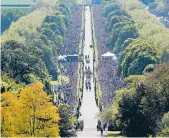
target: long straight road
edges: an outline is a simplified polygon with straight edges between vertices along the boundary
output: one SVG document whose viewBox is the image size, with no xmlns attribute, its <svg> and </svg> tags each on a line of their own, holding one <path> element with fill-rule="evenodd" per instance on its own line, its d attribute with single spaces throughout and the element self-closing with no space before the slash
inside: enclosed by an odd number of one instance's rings
<svg viewBox="0 0 169 138">
<path fill-rule="evenodd" d="M 77 134 L 78 137 L 99 137 L 101 136 L 99 130 L 98 132 L 96 128 L 97 124 L 97 115 L 99 111 L 99 109 L 96 104 L 95 100 L 95 96 L 93 78 L 93 72 L 92 72 L 91 79 L 91 90 L 87 90 L 85 86 L 86 76 L 84 78 L 84 83 L 83 96 L 82 105 L 80 111 L 82 115 L 79 119 L 84 121 L 84 130 L 82 131 L 78 131 Z M 93 70 L 93 48 L 90 48 L 90 46 L 92 43 L 92 36 L 91 19 L 91 12 L 89 6 L 86 6 L 85 9 L 85 39 L 84 54 L 84 58 L 85 56 L 85 55 L 89 55 L 90 61 L 90 63 L 86 63 L 85 57 L 84 60 L 84 67 L 88 67 L 86 68 L 90 67 L 91 71 L 94 71 Z M 85 72 L 85 68 L 84 68 L 84 72 Z"/>
</svg>

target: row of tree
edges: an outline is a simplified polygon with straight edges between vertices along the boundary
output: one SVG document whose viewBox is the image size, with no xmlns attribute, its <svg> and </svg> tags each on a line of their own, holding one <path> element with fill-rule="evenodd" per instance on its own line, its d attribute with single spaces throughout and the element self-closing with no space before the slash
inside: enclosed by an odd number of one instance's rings
<svg viewBox="0 0 169 138">
<path fill-rule="evenodd" d="M 36 7 L 35 11 L 26 16 L 21 17 L 17 22 L 13 22 L 8 30 L 3 33 L 2 37 L 2 46 L 1 50 L 2 58 L 2 74 L 1 89 L 2 93 L 1 98 L 2 105 L 1 109 L 2 113 L 2 136 L 7 137 L 17 136 L 24 137 L 42 137 L 75 136 L 69 130 L 75 127 L 76 118 L 75 118 L 69 105 L 63 104 L 58 105 L 58 107 L 54 106 L 52 102 L 53 100 L 51 96 L 47 95 L 50 91 L 49 82 L 51 81 L 50 74 L 54 80 L 57 76 L 55 59 L 59 54 L 61 48 L 64 47 L 63 42 L 70 23 L 70 17 L 72 9 L 74 6 L 74 1 L 69 2 L 52 0 L 45 3 L 40 0 Z"/>
<path fill-rule="evenodd" d="M 53 101 L 53 97 L 47 94 L 43 89 L 44 85 L 43 85 L 39 83 L 36 83 L 29 86 L 24 87 L 17 96 L 15 93 L 19 93 L 17 91 L 13 90 L 13 92 L 6 92 L 2 94 L 1 95 L 1 136 L 4 137 L 54 137 L 63 136 L 61 137 L 70 136 L 74 136 L 69 130 L 76 127 L 75 126 L 76 118 L 74 117 L 69 105 L 65 104 L 60 104 L 56 107 L 52 102 Z"/>
<path fill-rule="evenodd" d="M 25 15 L 25 13 L 15 9 L 2 9 L 1 18 L 1 33 L 2 33 L 10 27 L 11 23 L 16 21 L 21 17 Z"/>
<path fill-rule="evenodd" d="M 43 4 L 43 6 L 38 8 L 33 12 L 26 16 L 20 18 L 17 22 L 13 23 L 10 27 L 2 36 L 2 47 L 1 51 L 2 55 L 2 73 L 9 77 L 9 79 L 12 78 L 18 83 L 23 83 L 27 85 L 28 84 L 39 81 L 45 84 L 46 88 L 48 92 L 50 91 L 49 84 L 50 79 L 51 81 L 50 74 L 55 80 L 57 76 L 55 60 L 59 53 L 59 49 L 63 46 L 63 42 L 65 35 L 69 22 L 69 18 L 73 4 L 72 2 L 67 3 L 61 2 L 56 2 L 55 6 L 51 6 Z M 6 85 L 2 87 L 4 92 L 8 89 L 10 85 L 6 81 Z M 1 81 L 4 81 L 3 76 Z"/>
<path fill-rule="evenodd" d="M 119 55 L 119 74 L 122 74 L 125 79 L 126 87 L 115 92 L 115 96 L 113 99 L 113 104 L 103 110 L 105 111 L 100 114 L 102 119 L 112 124 L 112 129 L 117 130 L 121 130 L 121 133 L 126 136 L 133 136 L 137 137 L 150 136 L 169 136 L 169 70 L 169 66 L 167 63 L 161 64 L 163 62 L 168 62 L 168 50 L 169 42 L 167 36 L 169 32 L 156 18 L 150 15 L 145 11 L 145 7 L 137 0 L 125 0 L 125 2 L 120 2 L 115 0 L 107 3 L 109 4 L 104 7 L 104 15 L 106 22 L 106 29 L 108 33 L 110 42 L 108 45 L 115 52 Z M 123 30 L 125 27 L 125 23 L 123 21 L 131 25 L 133 29 L 129 29 L 130 31 Z M 125 37 L 124 41 L 120 41 L 124 39 Z"/>
<path fill-rule="evenodd" d="M 119 67 L 118 72 L 125 77 L 126 76 L 137 74 L 142 74 L 143 71 L 146 66 L 150 64 L 158 64 L 160 61 L 160 56 L 158 52 L 155 47 L 155 45 L 152 41 L 140 39 L 141 37 L 139 33 L 139 29 L 136 24 L 133 20 L 131 16 L 123 9 L 121 4 L 118 2 L 111 2 L 111 5 L 109 2 L 104 8 L 104 13 L 106 28 L 109 38 L 109 43 L 108 45 L 110 48 L 112 50 L 117 54 L 119 55 Z"/>
<path fill-rule="evenodd" d="M 106 29 L 107 34 L 108 32 L 109 40 L 109 45 L 110 49 L 114 51 L 114 52 L 118 54 L 123 50 L 125 49 L 125 46 L 123 45 L 124 41 L 128 39 L 129 38 L 137 38 L 138 36 L 138 32 L 136 28 L 135 24 L 130 15 L 124 10 L 122 8 L 120 4 L 115 2 L 116 3 L 107 4 L 104 8 L 105 23 Z"/>
<path fill-rule="evenodd" d="M 151 15 L 150 13 L 146 11 L 146 8 L 144 4 L 143 4 L 138 0 L 125 0 L 125 3 L 121 3 L 124 9 L 132 18 L 134 20 L 137 27 L 137 29 L 139 33 L 139 37 L 142 39 L 148 40 L 154 42 L 154 45 L 158 50 L 161 56 L 161 60 L 164 62 L 169 62 L 169 40 L 168 38 L 169 34 L 169 30 L 161 23 L 160 22 L 156 17 Z"/>
<path fill-rule="evenodd" d="M 127 83 L 127 87 L 123 89 L 116 91 L 116 94 L 113 100 L 113 104 L 111 108 L 110 106 L 111 111 L 110 113 L 114 129 L 120 129 L 124 135 L 129 136 L 137 136 L 141 137 L 146 136 L 161 136 L 165 137 L 169 136 L 169 123 L 168 125 L 169 119 L 169 66 L 168 64 L 164 64 L 159 66 L 158 66 L 154 72 L 139 76 L 140 75 L 130 76 L 127 78 L 125 78 L 125 82 Z"/>
<path fill-rule="evenodd" d="M 168 18 L 169 19 L 168 15 L 169 15 L 168 13 L 169 9 L 169 0 L 159 0 L 161 1 L 157 0 L 139 0 L 142 2 L 148 6 L 149 6 L 149 10 L 154 14 L 158 16 L 162 16 Z"/>
<path fill-rule="evenodd" d="M 151 41 L 141 39 L 138 39 L 134 40 L 129 40 L 123 45 L 128 45 L 126 44 L 130 43 L 125 50 L 121 53 L 119 63 L 119 69 L 118 71 L 125 77 L 131 75 L 139 75 L 143 74 L 144 69 L 148 67 L 150 63 L 151 64 L 159 64 L 160 62 L 160 58 L 159 54 L 157 50 L 154 46 L 154 43 Z"/>
</svg>

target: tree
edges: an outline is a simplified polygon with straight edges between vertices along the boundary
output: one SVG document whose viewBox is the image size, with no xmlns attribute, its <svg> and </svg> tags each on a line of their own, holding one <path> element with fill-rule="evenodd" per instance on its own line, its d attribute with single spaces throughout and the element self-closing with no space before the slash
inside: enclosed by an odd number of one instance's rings
<svg viewBox="0 0 169 138">
<path fill-rule="evenodd" d="M 28 136 L 34 136 L 39 137 L 37 136 L 55 137 L 59 136 L 59 129 L 58 125 L 59 119 L 59 115 L 57 112 L 57 108 L 51 104 L 53 103 L 50 102 L 51 98 L 51 97 L 46 94 L 47 93 L 43 91 L 43 86 L 40 84 L 34 84 L 31 86 L 29 86 L 22 90 L 20 95 L 19 102 L 21 103 L 20 105 L 21 115 L 17 118 L 21 117 L 22 122 L 17 124 L 19 124 L 21 135 L 23 131 L 28 133 Z M 20 124 L 25 123 L 22 125 Z"/>
<path fill-rule="evenodd" d="M 8 29 L 12 22 L 13 22 L 17 21 L 20 17 L 26 15 L 24 13 L 18 10 L 12 9 L 4 9 L 2 10 L 1 21 L 1 31 L 2 33 L 6 30 Z"/>
<path fill-rule="evenodd" d="M 103 121 L 109 123 L 112 121 L 112 106 L 107 106 L 109 107 L 104 108 L 104 112 L 100 112 L 99 116 L 100 116 Z"/>
<path fill-rule="evenodd" d="M 59 122 L 60 130 L 60 136 L 63 137 L 70 137 L 71 135 L 69 132 L 70 129 L 75 128 L 75 124 L 76 120 L 75 117 L 71 117 L 73 116 L 73 113 L 72 113 L 69 105 L 65 104 L 59 104 L 58 111 L 60 115 L 60 119 L 61 118 Z"/>
<path fill-rule="evenodd" d="M 1 80 L 2 78 L 1 82 L 0 86 L 1 84 L 1 93 L 8 91 L 9 91 L 15 94 L 18 94 L 19 92 L 24 86 L 22 83 L 16 83 L 16 81 L 12 78 L 10 78 L 6 73 L 2 73 L 4 74 L 1 74 Z"/>
<path fill-rule="evenodd" d="M 122 58 L 121 67 L 122 71 L 121 71 L 124 76 L 134 75 L 138 74 L 142 74 L 143 71 L 145 67 L 149 64 L 155 64 L 159 63 L 159 55 L 157 51 L 154 47 L 152 42 L 145 40 L 136 40 L 130 44 L 124 51 L 121 56 Z"/>
<path fill-rule="evenodd" d="M 116 10 L 120 9 L 120 5 L 118 3 L 114 3 L 109 5 L 108 3 L 104 8 L 104 16 L 108 16 L 109 13 L 115 10 Z"/>
<path fill-rule="evenodd" d="M 133 24 L 130 24 L 123 26 L 120 30 L 117 41 L 116 40 L 115 48 L 114 49 L 115 53 L 120 53 L 123 49 L 124 51 L 125 47 L 122 47 L 125 41 L 126 40 L 130 38 L 133 38 L 134 39 L 138 37 L 138 35 L 139 37 L 138 32 L 135 25 Z"/>
<path fill-rule="evenodd" d="M 3 93 L 2 96 L 2 108 L 1 106 L 2 112 L 2 136 L 11 137 L 11 136 L 30 137 L 58 137 L 59 135 L 59 116 L 57 107 L 52 104 L 51 101 L 51 97 L 47 95 L 47 93 L 43 91 L 43 85 L 39 83 L 37 83 L 26 87 L 21 91 L 20 96 L 18 99 L 15 96 L 8 92 Z"/>
<path fill-rule="evenodd" d="M 41 54 L 39 50 L 35 47 L 31 45 L 27 46 L 23 43 L 11 40 L 12 41 L 7 41 L 2 47 L 2 72 L 4 72 L 8 73 L 10 77 L 15 78 L 16 81 L 19 82 L 24 82 L 27 84 L 31 83 L 26 79 L 25 75 L 32 73 L 41 78 L 46 76 L 45 71 L 45 67 L 43 61 L 42 61 L 40 56 Z"/>
<path fill-rule="evenodd" d="M 143 4 L 137 0 L 132 1 L 130 0 L 125 0 L 125 2 L 121 3 L 124 10 L 131 16 L 137 27 L 137 29 L 139 33 L 140 38 L 143 39 L 151 41 L 153 41 L 160 54 L 163 52 L 163 49 L 168 49 L 169 44 L 169 40 L 167 36 L 169 35 L 169 30 L 165 28 L 163 24 L 160 23 L 157 19 L 152 16 L 147 12 L 145 12 L 145 8 L 144 4 Z M 162 3 L 162 0 L 161 0 L 157 3 Z M 148 2 L 150 0 L 144 0 Z M 164 17 L 168 17 L 168 14 L 167 16 Z M 133 7 L 135 8 L 130 8 Z M 157 0 L 155 1 L 157 2 Z"/>
<path fill-rule="evenodd" d="M 118 8 L 111 11 L 112 10 L 110 10 L 106 17 L 106 31 L 108 32 L 109 38 L 109 45 L 110 49 L 114 51 L 117 55 L 118 54 L 123 50 L 125 49 L 124 45 L 123 45 L 126 39 L 127 40 L 129 38 L 136 38 L 140 35 L 138 35 L 138 29 L 137 31 L 136 26 L 131 16 L 124 10 L 123 11 L 121 7 Z M 114 7 L 115 6 L 117 4 L 113 4 Z M 106 10 L 106 5 L 105 8 Z"/>
<path fill-rule="evenodd" d="M 49 85 L 49 81 L 52 79 L 48 76 L 51 75 L 54 79 L 57 73 L 54 73 L 56 69 L 56 58 L 59 54 L 61 47 L 64 47 L 63 42 L 65 35 L 67 29 L 70 21 L 70 15 L 71 11 L 74 6 L 74 1 L 69 2 L 65 1 L 59 2 L 56 0 L 49 0 L 48 2 L 40 1 L 38 6 L 33 12 L 26 16 L 24 16 L 19 19 L 11 24 L 9 29 L 3 33 L 2 38 L 2 73 L 5 73 L 17 83 L 21 83 L 30 84 L 36 82 L 41 82 L 46 85 L 47 92 L 50 92 Z M 14 16 L 13 13 L 8 16 Z M 4 20 L 7 20 L 6 16 Z M 11 86 L 15 88 L 15 85 Z M 6 89 L 8 87 L 2 87 Z"/>
<path fill-rule="evenodd" d="M 110 37 L 109 40 L 110 38 L 109 42 L 110 40 L 109 45 L 111 50 L 112 49 L 113 50 L 115 46 L 117 39 L 118 41 L 119 35 L 119 34 L 122 28 L 127 25 L 130 24 L 132 24 L 132 22 L 125 21 L 127 22 L 123 21 L 125 22 L 121 22 L 114 24 L 112 29 L 110 33 Z"/>
<path fill-rule="evenodd" d="M 118 9 L 109 13 L 107 19 L 110 20 L 112 16 L 126 16 L 130 18 L 131 18 L 131 17 L 126 11 L 121 9 Z"/>
<path fill-rule="evenodd" d="M 169 112 L 169 68 L 168 64 L 163 64 L 156 67 L 155 71 L 146 74 L 146 76 L 131 76 L 125 79 L 126 83 L 128 84 L 126 88 L 117 91 L 113 101 L 112 110 L 113 113 L 112 118 L 113 122 L 117 122 L 117 120 L 119 120 L 121 129 L 123 134 L 127 136 L 138 137 L 150 136 L 155 136 L 157 132 L 161 133 L 161 131 L 160 132 L 158 131 L 159 125 L 165 113 Z M 167 125 L 165 125 L 166 127 L 164 129 L 163 134 L 168 134 L 167 129 Z M 163 119 L 163 124 L 168 124 L 167 123 L 167 119 Z M 161 130 L 164 128 L 162 126 Z"/>
<path fill-rule="evenodd" d="M 161 129 L 160 127 L 160 132 L 158 132 L 157 136 L 166 137 L 168 137 L 169 135 L 169 112 L 165 114 L 164 115 L 161 122 L 160 123 Z"/>
<path fill-rule="evenodd" d="M 107 30 L 108 32 L 112 30 L 110 29 L 112 29 L 114 24 L 121 22 L 129 21 L 129 18 L 126 16 L 112 16 L 109 21 L 108 19 L 106 23 Z"/>
<path fill-rule="evenodd" d="M 12 137 L 16 136 L 15 118 L 14 113 L 15 115 L 15 111 L 16 107 L 15 109 L 16 105 L 15 107 L 16 101 L 17 99 L 16 98 L 13 94 L 9 92 L 4 92 L 6 93 L 1 94 L 1 126 L 2 124 L 1 129 L 1 135 L 4 137 Z"/>
</svg>

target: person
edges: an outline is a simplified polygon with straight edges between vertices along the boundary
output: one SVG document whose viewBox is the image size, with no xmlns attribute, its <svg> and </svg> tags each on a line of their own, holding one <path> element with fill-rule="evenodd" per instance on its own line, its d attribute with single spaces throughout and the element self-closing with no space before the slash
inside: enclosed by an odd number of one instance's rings
<svg viewBox="0 0 169 138">
<path fill-rule="evenodd" d="M 84 125 L 84 124 L 83 120 L 80 120 L 79 123 L 80 130 L 83 131 Z"/>
<path fill-rule="evenodd" d="M 102 121 L 98 120 L 97 126 L 97 130 L 98 132 L 101 128 L 101 122 Z"/>
<path fill-rule="evenodd" d="M 103 128 L 104 132 L 107 127 L 107 123 L 104 123 Z"/>
<path fill-rule="evenodd" d="M 79 121 L 77 121 L 76 124 L 76 129 L 77 131 L 80 125 Z"/>
<path fill-rule="evenodd" d="M 79 115 L 82 116 L 81 112 L 79 112 Z"/>
<path fill-rule="evenodd" d="M 103 128 L 101 126 L 101 135 L 103 135 Z"/>
</svg>

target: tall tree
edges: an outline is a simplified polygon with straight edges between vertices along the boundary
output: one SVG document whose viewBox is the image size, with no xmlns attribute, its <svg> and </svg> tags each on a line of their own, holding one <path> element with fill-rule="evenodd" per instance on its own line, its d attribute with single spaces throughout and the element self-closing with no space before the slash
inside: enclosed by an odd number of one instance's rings
<svg viewBox="0 0 169 138">
<path fill-rule="evenodd" d="M 47 93 L 43 91 L 43 85 L 39 83 L 25 87 L 22 91 L 21 90 L 20 96 L 18 99 L 8 92 L 3 93 L 2 96 L 2 108 L 1 106 L 2 112 L 2 136 L 11 137 L 11 136 L 30 137 L 58 137 L 59 135 L 59 116 L 57 107 L 53 105 L 51 101 L 51 97 L 47 95 Z"/>
<path fill-rule="evenodd" d="M 130 45 L 124 51 L 121 56 L 122 60 L 121 65 L 122 70 L 122 74 L 125 76 L 133 75 L 142 74 L 143 71 L 145 67 L 149 64 L 155 64 L 159 63 L 159 54 L 156 49 L 154 45 L 151 41 L 143 40 L 137 40 L 130 43 Z"/>
</svg>

